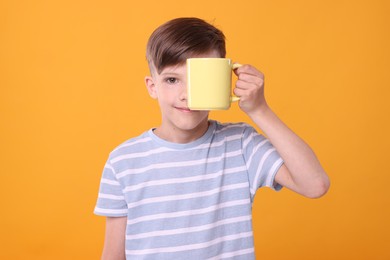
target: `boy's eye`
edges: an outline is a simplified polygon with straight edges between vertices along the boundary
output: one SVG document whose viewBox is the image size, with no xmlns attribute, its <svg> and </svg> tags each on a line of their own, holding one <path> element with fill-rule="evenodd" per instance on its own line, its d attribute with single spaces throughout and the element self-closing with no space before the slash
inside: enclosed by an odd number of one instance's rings
<svg viewBox="0 0 390 260">
<path fill-rule="evenodd" d="M 168 84 L 173 84 L 177 83 L 178 80 L 176 78 L 170 77 L 171 78 L 167 78 L 166 81 Z"/>
</svg>

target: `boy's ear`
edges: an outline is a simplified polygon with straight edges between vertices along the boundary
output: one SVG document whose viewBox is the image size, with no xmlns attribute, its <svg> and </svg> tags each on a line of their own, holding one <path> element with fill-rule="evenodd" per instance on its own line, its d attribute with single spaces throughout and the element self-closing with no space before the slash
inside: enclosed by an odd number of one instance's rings
<svg viewBox="0 0 390 260">
<path fill-rule="evenodd" d="M 150 96 L 154 99 L 157 99 L 157 90 L 152 76 L 146 76 L 145 79 L 145 83 Z"/>
</svg>

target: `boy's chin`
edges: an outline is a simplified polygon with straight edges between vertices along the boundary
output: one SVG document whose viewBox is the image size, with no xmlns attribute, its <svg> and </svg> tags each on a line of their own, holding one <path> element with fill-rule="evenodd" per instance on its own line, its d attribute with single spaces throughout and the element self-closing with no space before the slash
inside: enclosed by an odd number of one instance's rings
<svg viewBox="0 0 390 260">
<path fill-rule="evenodd" d="M 205 117 L 199 118 L 184 118 L 177 121 L 175 123 L 177 127 L 185 131 L 192 131 L 203 128 L 208 127 L 208 115 L 205 115 Z"/>
</svg>

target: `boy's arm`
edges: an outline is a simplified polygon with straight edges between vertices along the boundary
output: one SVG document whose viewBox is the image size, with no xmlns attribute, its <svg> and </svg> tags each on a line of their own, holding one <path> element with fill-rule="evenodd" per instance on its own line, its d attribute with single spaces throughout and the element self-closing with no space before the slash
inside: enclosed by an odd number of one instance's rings
<svg viewBox="0 0 390 260">
<path fill-rule="evenodd" d="M 125 259 L 125 233 L 127 222 L 127 217 L 106 217 L 106 229 L 104 246 L 101 260 L 121 260 Z"/>
<path fill-rule="evenodd" d="M 285 125 L 270 108 L 267 103 L 264 96 L 264 77 L 262 73 L 250 65 L 245 65 L 235 70 L 238 78 L 234 92 L 240 99 L 239 106 L 264 133 L 276 149 L 284 161 L 275 177 L 275 182 L 309 198 L 316 198 L 320 197 L 326 193 L 329 187 L 329 180 L 327 175 L 310 147 L 298 136 Z"/>
</svg>

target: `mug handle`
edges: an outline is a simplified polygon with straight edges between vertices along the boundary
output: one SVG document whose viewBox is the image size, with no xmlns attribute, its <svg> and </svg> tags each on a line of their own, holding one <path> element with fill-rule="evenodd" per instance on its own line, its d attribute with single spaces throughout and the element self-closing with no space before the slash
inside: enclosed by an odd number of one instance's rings
<svg viewBox="0 0 390 260">
<path fill-rule="evenodd" d="M 234 70 L 242 66 L 242 64 L 236 63 L 235 62 L 232 66 L 232 70 Z M 232 96 L 231 98 L 231 102 L 235 102 L 240 100 L 240 98 L 236 96 Z"/>
</svg>

